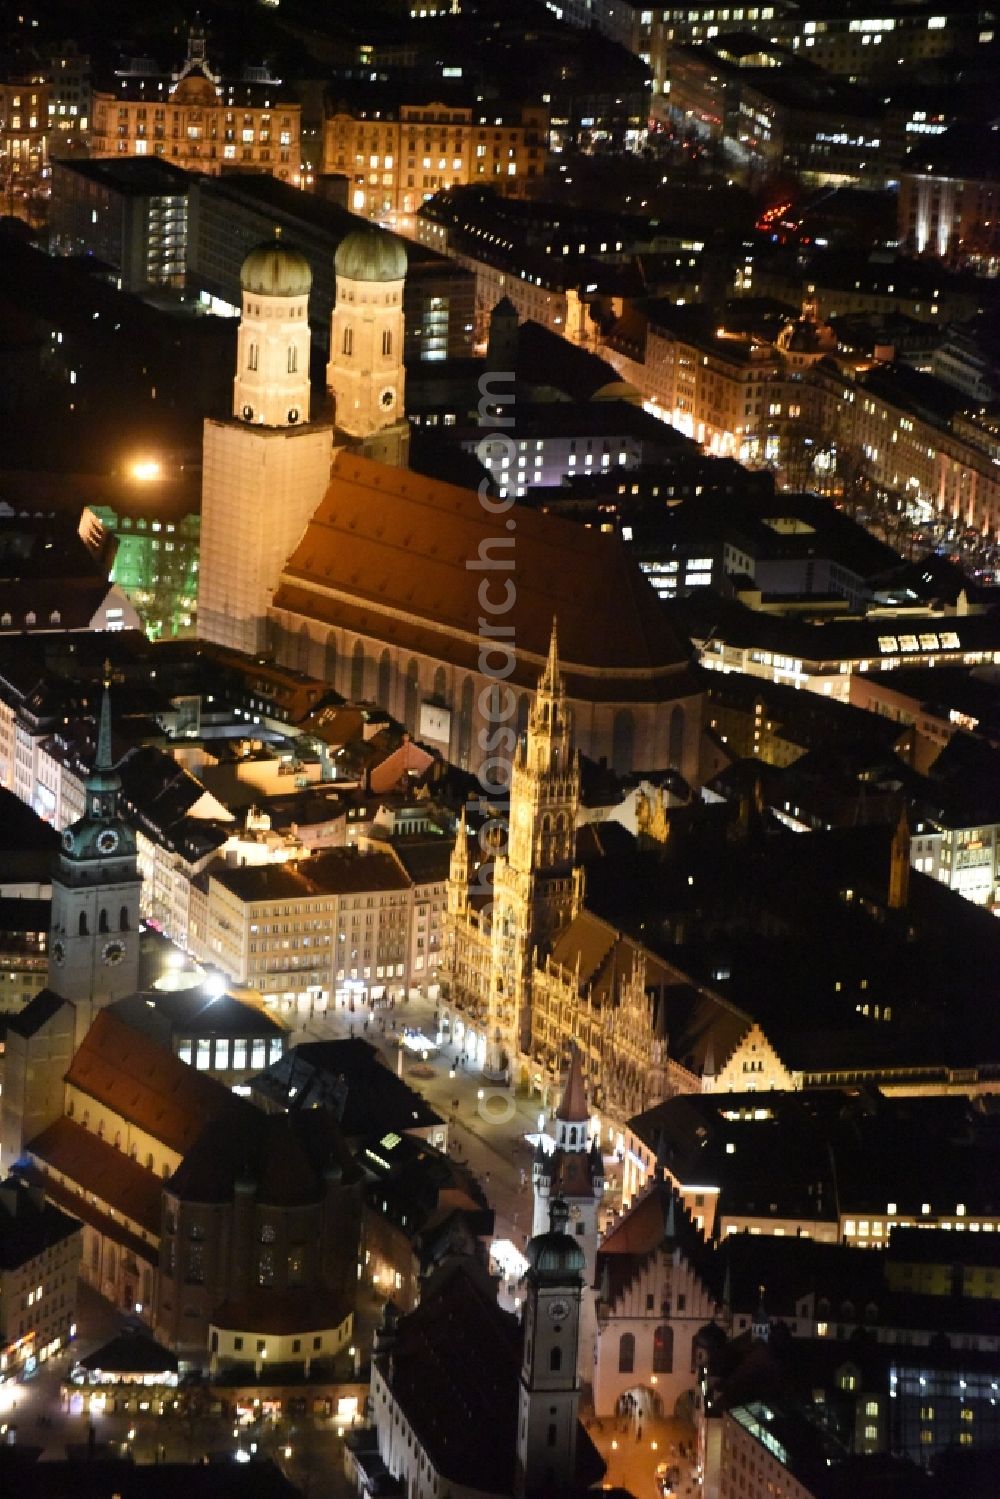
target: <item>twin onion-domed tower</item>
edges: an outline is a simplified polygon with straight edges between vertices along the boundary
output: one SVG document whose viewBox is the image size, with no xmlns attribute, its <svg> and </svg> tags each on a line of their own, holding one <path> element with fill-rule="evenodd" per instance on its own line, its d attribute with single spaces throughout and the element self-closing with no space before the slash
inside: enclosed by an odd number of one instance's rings
<svg viewBox="0 0 1000 1499">
<path fill-rule="evenodd" d="M 237 366 L 234 382 L 233 417 L 252 424 L 278 427 L 293 426 L 310 421 L 309 373 L 311 342 L 307 311 L 313 275 L 306 257 L 277 240 L 254 249 L 245 259 L 241 271 L 242 308 L 237 347 Z"/>
<path fill-rule="evenodd" d="M 382 462 L 406 464 L 409 429 L 404 410 L 403 311 L 406 255 L 400 241 L 371 226 L 362 226 L 346 235 L 336 253 L 336 307 L 333 315 L 327 381 L 334 403 L 334 422 L 312 420 L 310 384 L 311 339 L 308 308 L 313 274 L 305 256 L 278 236 L 250 252 L 241 268 L 241 310 L 231 419 L 205 421 L 198 627 L 201 638 L 255 654 L 268 646 L 268 607 L 282 569 L 323 497 L 336 450 L 353 447 Z"/>
<path fill-rule="evenodd" d="M 336 296 L 332 320 L 327 385 L 334 398 L 336 426 L 346 435 L 363 441 L 367 455 L 388 463 L 405 464 L 406 448 L 399 443 L 408 431 L 404 413 L 405 372 L 402 358 L 404 334 L 403 295 L 407 266 L 406 254 L 402 242 L 371 227 L 353 232 L 340 243 L 335 258 Z"/>
</svg>

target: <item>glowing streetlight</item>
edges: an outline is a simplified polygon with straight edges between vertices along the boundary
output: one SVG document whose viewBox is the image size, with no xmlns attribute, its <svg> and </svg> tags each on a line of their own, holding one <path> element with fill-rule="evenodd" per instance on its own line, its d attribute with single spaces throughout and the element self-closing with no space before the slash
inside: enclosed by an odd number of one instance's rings
<svg viewBox="0 0 1000 1499">
<path fill-rule="evenodd" d="M 133 463 L 131 470 L 132 477 L 139 482 L 153 482 L 162 478 L 163 472 L 161 463 L 154 459 L 142 459 Z"/>
</svg>

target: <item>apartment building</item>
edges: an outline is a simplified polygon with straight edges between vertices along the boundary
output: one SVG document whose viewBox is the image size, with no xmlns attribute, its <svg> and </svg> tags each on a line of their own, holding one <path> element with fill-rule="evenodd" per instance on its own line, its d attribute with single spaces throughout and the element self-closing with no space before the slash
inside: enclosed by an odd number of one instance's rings
<svg viewBox="0 0 1000 1499">
<path fill-rule="evenodd" d="M 696 441 L 713 456 L 734 457 L 751 466 L 774 465 L 795 488 L 795 463 L 801 464 L 805 441 L 819 431 L 836 447 L 861 451 L 870 481 L 903 496 L 927 515 L 946 517 L 956 526 L 1000 537 L 1000 452 L 996 416 L 963 393 L 935 378 L 900 364 L 882 365 L 857 373 L 824 346 L 825 323 L 802 318 L 775 341 L 706 306 L 680 307 L 658 303 L 649 308 L 647 325 L 640 335 L 611 333 L 600 353 L 641 393 L 645 406 Z M 813 303 L 813 316 L 826 319 Z"/>
<path fill-rule="evenodd" d="M 194 953 L 220 967 L 227 976 L 261 991 L 266 1004 L 284 1011 L 319 1012 L 335 1004 L 353 1008 L 355 1002 L 387 1003 L 407 996 L 413 955 L 414 885 L 399 861 L 390 851 L 360 852 L 354 848 L 334 848 L 294 863 L 256 867 L 213 867 L 206 873 L 207 907 L 204 923 L 192 912 L 190 939 Z"/>
<path fill-rule="evenodd" d="M 0 78 L 0 181 L 6 191 L 18 183 L 25 186 L 38 184 L 47 165 L 50 85 L 40 76 L 31 75 L 6 79 Z"/>
<path fill-rule="evenodd" d="M 225 82 L 209 68 L 203 31 L 191 29 L 187 60 L 173 79 L 137 73 L 116 74 L 114 89 L 93 91 L 91 156 L 149 156 L 162 158 L 186 170 L 214 175 L 230 171 L 266 172 L 297 186 L 301 175 L 301 105 L 283 100 L 278 82 Z"/>
<path fill-rule="evenodd" d="M 504 114 L 434 102 L 423 104 L 403 104 L 393 111 L 339 105 L 324 121 L 323 172 L 347 175 L 351 182 L 348 206 L 356 213 L 373 218 L 414 215 L 422 203 L 441 189 L 476 183 L 493 186 L 503 193 L 521 196 L 530 190 L 529 183 L 543 175 L 547 151 L 548 115 L 543 107 L 527 107 Z"/>
<path fill-rule="evenodd" d="M 67 1344 L 74 1331 L 82 1235 L 80 1223 L 45 1200 L 44 1193 L 13 1176 L 0 1183 L 0 1384 L 21 1371 L 28 1372 Z"/>
<path fill-rule="evenodd" d="M 748 334 L 733 333 L 716 326 L 709 309 L 658 304 L 651 313 L 641 358 L 639 348 L 619 341 L 604 352 L 620 373 L 640 389 L 647 407 L 716 456 L 733 457 L 752 465 L 774 456 L 768 446 L 768 419 L 777 398 L 783 362 L 774 348 Z"/>
</svg>

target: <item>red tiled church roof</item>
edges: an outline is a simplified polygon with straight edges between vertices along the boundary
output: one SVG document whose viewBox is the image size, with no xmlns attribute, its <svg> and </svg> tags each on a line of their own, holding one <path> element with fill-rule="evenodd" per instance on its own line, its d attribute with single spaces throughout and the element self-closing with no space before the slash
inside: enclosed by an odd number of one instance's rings
<svg viewBox="0 0 1000 1499">
<path fill-rule="evenodd" d="M 221 1084 L 184 1064 L 169 1051 L 104 1010 L 99 1013 L 75 1055 L 67 1075 L 67 1082 L 181 1155 L 193 1145 L 205 1125 L 225 1117 L 235 1120 L 252 1109 Z"/>
<path fill-rule="evenodd" d="M 658 597 L 619 539 L 539 512 L 518 508 L 505 517 L 490 515 L 475 492 L 342 452 L 336 459 L 327 493 L 285 568 L 274 599 L 274 606 L 475 670 L 479 651 L 480 585 L 484 572 L 467 566 L 481 556 L 512 559 L 516 598 L 511 614 L 518 659 L 512 680 L 534 689 L 547 655 L 553 613 L 558 616 L 561 664 L 570 694 L 610 701 L 656 699 L 693 691 L 688 674 L 689 651 L 668 621 Z"/>
</svg>

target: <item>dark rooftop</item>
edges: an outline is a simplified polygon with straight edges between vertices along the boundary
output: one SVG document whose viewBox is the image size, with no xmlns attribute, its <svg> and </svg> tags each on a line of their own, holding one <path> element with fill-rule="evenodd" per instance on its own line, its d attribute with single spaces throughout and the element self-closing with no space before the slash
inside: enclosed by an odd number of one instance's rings
<svg viewBox="0 0 1000 1499">
<path fill-rule="evenodd" d="M 186 196 L 194 179 L 192 174 L 158 157 L 123 157 L 125 158 L 58 159 L 52 164 L 57 184 L 60 172 L 68 172 L 87 179 L 129 197 L 146 196 Z"/>
<path fill-rule="evenodd" d="M 0 1270 L 13 1271 L 78 1232 L 80 1223 L 45 1200 L 43 1193 L 16 1177 L 12 1176 L 0 1183 Z"/>
</svg>

